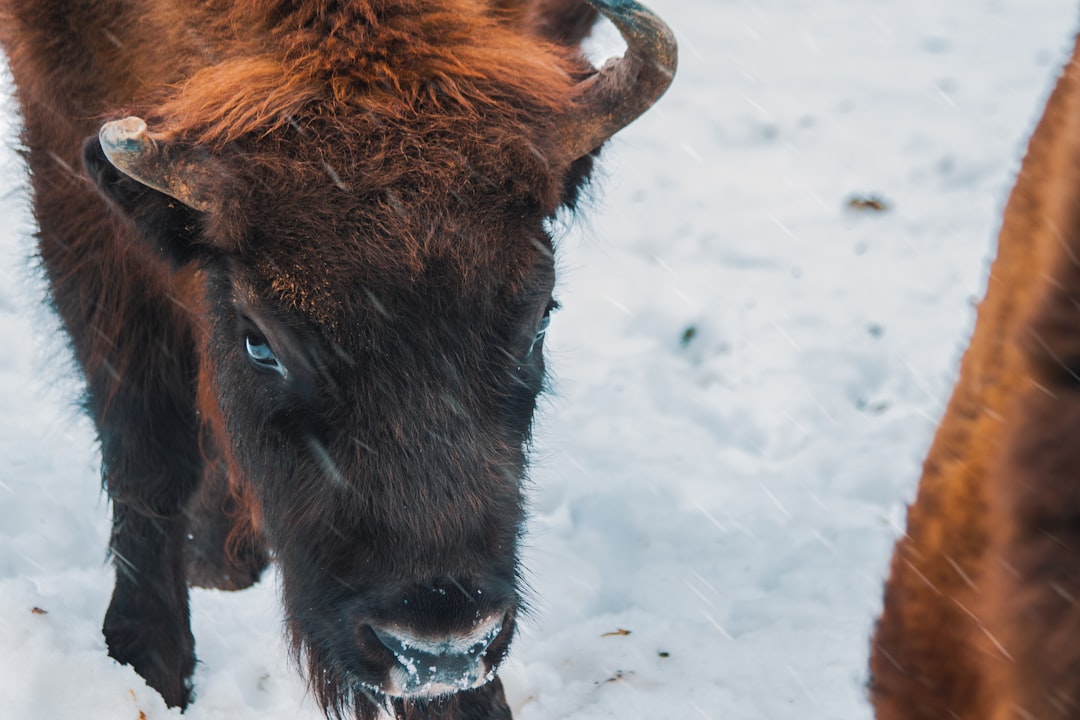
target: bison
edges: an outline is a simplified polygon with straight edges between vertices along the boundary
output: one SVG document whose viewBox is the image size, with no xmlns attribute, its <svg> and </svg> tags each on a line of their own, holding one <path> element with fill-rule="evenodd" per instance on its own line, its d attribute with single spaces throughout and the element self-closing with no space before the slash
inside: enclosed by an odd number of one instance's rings
<svg viewBox="0 0 1080 720">
<path fill-rule="evenodd" d="M 906 534 L 898 541 L 871 652 L 871 695 L 878 720 L 1057 720 L 1080 718 L 1080 353 L 1080 43 L 1052 94 L 1032 139 L 1004 213 L 998 248 L 971 342 L 963 358 L 958 382 L 928 454 L 915 503 L 908 510 Z"/>
<path fill-rule="evenodd" d="M 510 718 L 496 672 L 512 640 L 522 595 L 517 551 L 523 523 L 522 486 L 533 411 L 544 381 L 543 339 L 552 310 L 555 267 L 549 221 L 561 207 L 573 209 L 598 147 L 658 100 L 673 78 L 677 49 L 669 28 L 631 0 L 0 0 L 0 40 L 16 85 L 43 270 L 86 386 L 85 405 L 100 438 L 103 481 L 114 514 L 110 547 L 117 580 L 102 628 L 110 656 L 133 667 L 173 707 L 191 702 L 194 643 L 189 624 L 188 584 L 233 589 L 253 584 L 271 557 L 278 564 L 289 636 L 326 716 Z M 599 11 L 613 22 L 628 43 L 625 55 L 596 71 L 579 49 Z"/>
</svg>

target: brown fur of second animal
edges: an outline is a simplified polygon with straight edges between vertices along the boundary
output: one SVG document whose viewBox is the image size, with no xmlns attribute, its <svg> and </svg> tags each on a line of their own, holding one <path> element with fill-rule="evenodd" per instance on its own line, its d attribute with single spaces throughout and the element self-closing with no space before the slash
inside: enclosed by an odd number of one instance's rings
<svg viewBox="0 0 1080 720">
<path fill-rule="evenodd" d="M 871 694 L 877 720 L 1011 720 L 1080 718 L 1080 382 L 1080 44 L 1054 90 L 1032 139 L 1005 211 L 997 255 L 955 389 L 926 460 L 916 500 L 909 509 L 906 533 L 897 544 L 871 653 Z"/>
</svg>

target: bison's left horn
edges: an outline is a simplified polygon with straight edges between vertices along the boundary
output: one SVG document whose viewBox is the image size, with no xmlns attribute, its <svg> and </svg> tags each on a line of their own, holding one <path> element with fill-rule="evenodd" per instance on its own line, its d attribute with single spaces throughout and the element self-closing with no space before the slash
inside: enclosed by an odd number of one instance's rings
<svg viewBox="0 0 1080 720">
<path fill-rule="evenodd" d="M 673 32 L 657 15 L 633 0 L 587 0 L 617 27 L 627 44 L 627 50 L 621 59 L 609 61 L 600 71 L 580 84 L 578 100 L 567 123 L 562 127 L 563 145 L 571 158 L 580 157 L 592 151 L 651 107 L 667 89 L 673 80 L 677 64 L 677 45 Z"/>
<path fill-rule="evenodd" d="M 106 123 L 100 128 L 98 136 L 104 155 L 115 168 L 142 184 L 165 194 L 196 210 L 204 212 L 212 208 L 210 176 L 204 162 L 200 163 L 200 159 L 172 153 L 148 133 L 145 121 L 137 117 L 128 117 L 123 119 Z"/>
</svg>

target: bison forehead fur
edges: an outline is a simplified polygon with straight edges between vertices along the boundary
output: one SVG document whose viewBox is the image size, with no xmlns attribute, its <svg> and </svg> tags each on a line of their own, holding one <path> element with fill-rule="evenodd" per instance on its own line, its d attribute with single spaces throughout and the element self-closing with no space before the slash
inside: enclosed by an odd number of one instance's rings
<svg viewBox="0 0 1080 720">
<path fill-rule="evenodd" d="M 523 515 L 522 486 L 532 419 L 544 378 L 543 343 L 555 280 L 554 249 L 544 226 L 561 207 L 573 208 L 598 146 L 654 103 L 671 81 L 677 59 L 671 30 L 634 0 L 98 0 L 0 0 L 0 40 L 15 80 L 39 233 L 39 250 L 54 302 L 87 383 L 86 405 L 100 436 L 104 483 L 112 503 L 116 584 L 103 629 L 111 656 L 134 667 L 173 707 L 189 704 L 195 656 L 188 609 L 188 584 L 240 589 L 256 581 L 271 557 L 279 564 L 290 637 L 326 715 L 372 718 L 384 710 L 401 717 L 510 718 L 496 670 L 508 651 L 522 603 L 517 553 Z M 624 58 L 595 71 L 577 48 L 600 10 L 628 40 Z"/>
</svg>

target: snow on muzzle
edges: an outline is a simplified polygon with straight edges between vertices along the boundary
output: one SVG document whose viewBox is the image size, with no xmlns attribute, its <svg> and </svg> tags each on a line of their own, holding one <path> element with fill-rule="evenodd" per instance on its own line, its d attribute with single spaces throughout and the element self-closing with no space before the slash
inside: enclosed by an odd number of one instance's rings
<svg viewBox="0 0 1080 720">
<path fill-rule="evenodd" d="M 419 637 L 399 629 L 370 627 L 375 637 L 394 657 L 395 661 L 381 690 L 389 696 L 412 698 L 429 698 L 478 687 L 492 679 L 498 664 L 504 654 L 510 632 L 508 618 L 495 617 L 478 621 L 469 633 L 436 638 Z"/>
</svg>

